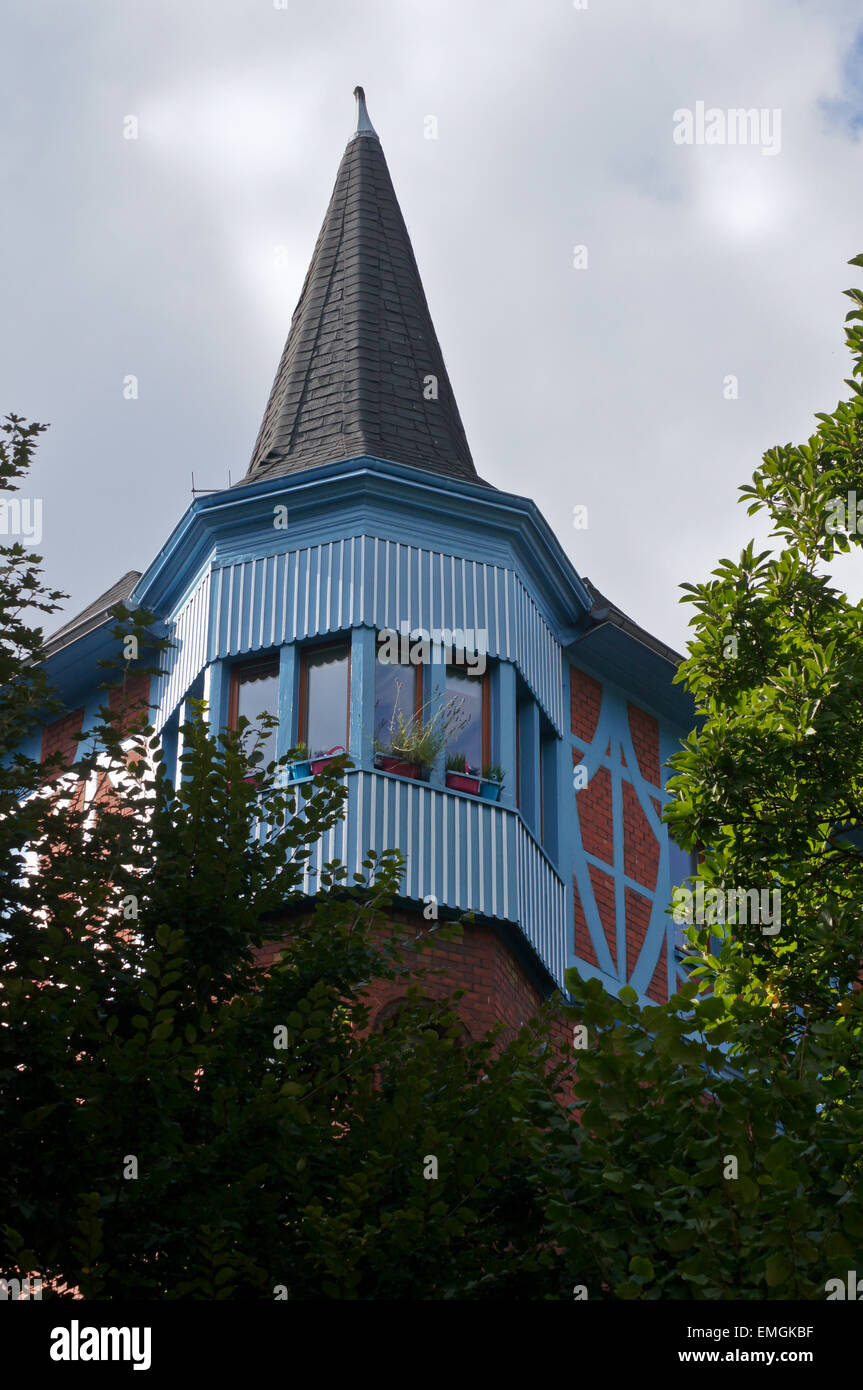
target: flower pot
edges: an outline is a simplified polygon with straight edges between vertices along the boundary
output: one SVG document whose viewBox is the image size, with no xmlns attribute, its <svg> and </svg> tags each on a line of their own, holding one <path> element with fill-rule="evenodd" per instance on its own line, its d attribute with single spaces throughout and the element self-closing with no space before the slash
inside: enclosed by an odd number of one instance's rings
<svg viewBox="0 0 863 1390">
<path fill-rule="evenodd" d="M 446 785 L 451 789 L 477 795 L 479 791 L 480 779 L 462 772 L 446 771 Z"/>
<path fill-rule="evenodd" d="M 501 783 L 497 781 L 487 779 L 483 779 L 480 786 L 480 795 L 482 799 L 493 802 L 499 801 L 501 787 Z"/>
<path fill-rule="evenodd" d="M 291 782 L 302 780 L 311 776 L 311 766 L 310 761 L 296 761 L 288 766 L 289 779 Z"/>
<path fill-rule="evenodd" d="M 337 756 L 345 753 L 345 746 L 337 746 L 324 753 L 316 756 L 311 759 L 311 774 L 314 775 L 322 771 L 330 761 Z"/>
<path fill-rule="evenodd" d="M 381 754 L 376 757 L 375 766 L 384 771 L 407 778 L 418 779 L 420 775 L 420 764 L 404 760 L 394 756 Z"/>
</svg>

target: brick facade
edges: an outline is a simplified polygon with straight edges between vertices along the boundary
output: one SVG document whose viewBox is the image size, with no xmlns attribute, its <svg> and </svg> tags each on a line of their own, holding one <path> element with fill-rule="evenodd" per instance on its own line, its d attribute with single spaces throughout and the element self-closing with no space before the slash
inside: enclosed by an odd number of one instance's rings
<svg viewBox="0 0 863 1390">
<path fill-rule="evenodd" d="M 42 735 L 41 758 L 43 764 L 50 756 L 59 753 L 62 757 L 64 767 L 74 763 L 77 753 L 78 740 L 76 736 L 81 730 L 85 714 L 83 706 L 56 720 L 44 728 Z"/>
<path fill-rule="evenodd" d="M 612 960 L 616 962 L 617 956 L 615 890 L 615 881 L 612 875 L 603 871 L 596 866 L 589 865 L 589 874 L 595 901 Z"/>
<path fill-rule="evenodd" d="M 588 929 L 586 917 L 576 881 L 573 879 L 574 937 L 576 954 L 580 959 L 597 968 L 599 964 Z"/>
<path fill-rule="evenodd" d="M 585 788 L 579 792 L 579 816 L 583 847 L 586 852 L 609 863 L 613 863 L 613 829 L 611 777 L 606 768 L 600 768 L 594 774 Z"/>
<path fill-rule="evenodd" d="M 457 1008 L 467 1039 L 475 1040 L 497 1025 L 503 1025 L 498 1046 L 505 1046 L 538 1011 L 545 997 L 539 983 L 533 980 L 499 932 L 490 926 L 474 923 L 465 925 L 461 938 L 434 941 L 419 953 L 410 948 L 418 932 L 427 933 L 431 924 L 413 913 L 393 912 L 383 934 L 400 939 L 405 945 L 402 976 L 371 983 L 365 995 L 370 1011 L 369 1028 L 374 1031 L 399 1007 L 411 985 L 419 984 L 429 999 L 438 999 L 456 990 L 465 990 Z M 281 945 L 273 941 L 258 952 L 258 963 L 265 968 L 280 955 Z M 569 1038 L 569 1025 L 562 1020 L 555 1037 L 562 1044 Z"/>
<path fill-rule="evenodd" d="M 602 688 L 601 683 L 576 667 L 572 667 L 570 674 L 570 709 L 572 734 L 583 742 L 591 743 L 595 735 L 600 713 L 602 697 Z"/>
<path fill-rule="evenodd" d="M 591 861 L 587 865 L 594 906 L 604 933 L 615 970 L 628 979 L 637 966 L 650 922 L 654 894 L 663 890 L 659 882 L 660 842 L 648 819 L 648 805 L 661 815 L 661 801 L 651 790 L 661 787 L 659 720 L 615 691 L 612 729 L 617 730 L 610 741 L 604 740 L 603 758 L 610 766 L 596 765 L 595 750 L 590 747 L 596 738 L 606 692 L 600 681 L 573 666 L 570 672 L 570 711 L 572 736 L 578 742 L 572 749 L 573 766 L 579 765 L 592 751 L 590 780 L 577 794 L 580 851 L 607 866 L 607 872 Z M 597 950 L 589 934 L 587 912 L 573 878 L 574 946 L 577 958 L 598 969 Z M 623 893 L 626 947 L 626 963 L 617 958 L 617 877 L 622 872 L 628 880 L 645 888 L 643 895 L 627 885 Z M 657 1001 L 667 999 L 668 981 L 667 947 L 663 942 L 646 994 Z M 622 831 L 622 845 L 615 843 L 615 800 L 617 796 L 618 832 Z M 635 757 L 627 756 L 625 731 L 630 736 Z M 620 728 L 621 715 L 625 715 L 625 724 Z"/>
<path fill-rule="evenodd" d="M 632 703 L 627 703 L 627 709 L 630 731 L 641 777 L 657 786 L 661 784 L 659 748 L 659 727 L 656 719 Z"/>
<path fill-rule="evenodd" d="M 640 805 L 637 794 L 632 785 L 625 781 L 622 785 L 624 821 L 624 866 L 626 875 L 652 891 L 656 890 L 659 864 L 659 844 Z"/>
<path fill-rule="evenodd" d="M 143 675 L 127 679 L 125 684 L 119 684 L 111 688 L 108 693 L 108 706 L 112 713 L 119 713 L 119 728 L 122 736 L 128 736 L 134 732 L 136 728 L 149 721 L 150 677 Z"/>
</svg>

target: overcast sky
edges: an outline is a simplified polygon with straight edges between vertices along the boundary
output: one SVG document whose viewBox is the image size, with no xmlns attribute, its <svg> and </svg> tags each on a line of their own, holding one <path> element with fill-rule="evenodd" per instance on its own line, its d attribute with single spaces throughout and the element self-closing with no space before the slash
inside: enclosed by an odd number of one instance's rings
<svg viewBox="0 0 863 1390">
<path fill-rule="evenodd" d="M 814 416 L 847 395 L 843 289 L 863 279 L 846 261 L 863 250 L 863 10 L 852 0 L 587 0 L 350 0 L 121 0 L 4 0 L 1 36 L 0 145 L 4 178 L 0 283 L 0 408 L 48 423 L 30 492 L 43 498 L 43 551 L 49 581 L 68 592 L 67 616 L 81 609 L 130 567 L 145 570 L 190 501 L 190 483 L 217 488 L 243 475 L 353 118 L 352 87 L 362 83 L 389 164 L 479 474 L 500 488 L 534 497 L 580 572 L 657 636 L 682 648 L 689 613 L 678 606 L 678 583 L 699 579 L 754 532 L 735 495 L 767 447 L 808 437 Z M 760 144 L 676 144 L 675 111 L 764 109 Z M 587 505 L 588 529 L 574 529 L 574 506 Z M 123 399 L 127 376 L 138 377 L 139 399 Z M 859 570 L 847 580 L 856 598 L 863 590 Z"/>
</svg>

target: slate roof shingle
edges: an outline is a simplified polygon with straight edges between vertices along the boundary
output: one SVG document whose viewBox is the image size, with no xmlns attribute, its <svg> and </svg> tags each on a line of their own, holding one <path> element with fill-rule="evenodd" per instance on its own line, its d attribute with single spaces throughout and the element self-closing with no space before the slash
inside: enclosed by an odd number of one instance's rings
<svg viewBox="0 0 863 1390">
<path fill-rule="evenodd" d="M 358 129 L 346 148 L 270 395 L 245 482 L 295 472 L 321 464 L 366 455 L 419 467 L 465 481 L 479 482 L 432 322 L 409 237 L 379 140 L 368 121 L 361 90 L 357 88 L 360 111 Z M 437 378 L 437 399 L 427 399 L 424 384 L 429 375 Z"/>
<path fill-rule="evenodd" d="M 44 644 L 45 655 L 50 656 L 102 624 L 107 619 L 110 608 L 126 600 L 141 577 L 141 572 L 133 570 L 123 575 L 107 590 L 82 611 L 47 638 Z"/>
</svg>

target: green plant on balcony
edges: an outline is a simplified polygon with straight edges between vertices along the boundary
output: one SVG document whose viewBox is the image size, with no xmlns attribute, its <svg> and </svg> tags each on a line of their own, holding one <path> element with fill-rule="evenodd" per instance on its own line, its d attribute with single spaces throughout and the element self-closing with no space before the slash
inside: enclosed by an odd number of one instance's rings
<svg viewBox="0 0 863 1390">
<path fill-rule="evenodd" d="M 432 765 L 448 741 L 464 727 L 468 721 L 462 710 L 463 697 L 453 696 L 443 702 L 439 697 L 426 703 L 410 716 L 406 716 L 397 697 L 390 720 L 387 741 L 375 738 L 374 745 L 376 752 L 427 767 Z"/>
</svg>

